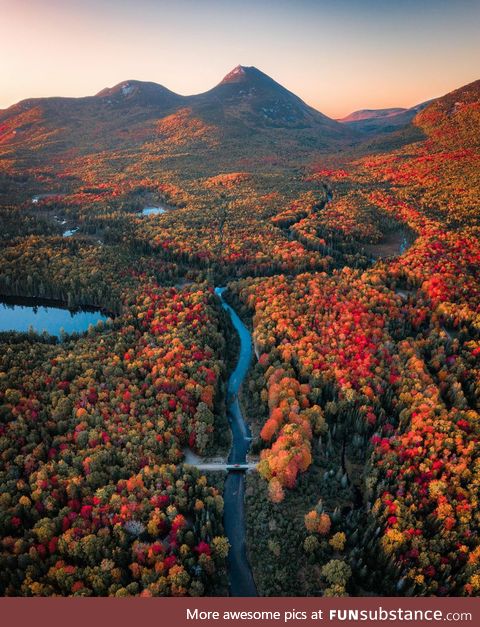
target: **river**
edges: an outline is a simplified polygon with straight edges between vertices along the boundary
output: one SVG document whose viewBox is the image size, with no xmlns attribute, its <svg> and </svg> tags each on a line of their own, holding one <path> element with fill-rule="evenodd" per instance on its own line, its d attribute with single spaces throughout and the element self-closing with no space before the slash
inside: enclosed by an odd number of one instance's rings
<svg viewBox="0 0 480 627">
<path fill-rule="evenodd" d="M 224 487 L 224 527 L 231 546 L 228 558 L 230 589 L 231 595 L 240 597 L 257 596 L 256 588 L 246 552 L 244 499 L 245 495 L 245 473 L 242 471 L 230 470 L 227 476 Z M 218 287 L 214 289 L 221 302 L 222 306 L 229 314 L 240 339 L 240 352 L 236 366 L 229 378 L 227 388 L 227 414 L 232 433 L 232 444 L 228 460 L 230 464 L 246 464 L 247 454 L 251 444 L 251 435 L 250 430 L 243 417 L 238 398 L 239 391 L 249 368 L 252 357 L 252 347 L 251 334 L 232 307 L 226 303 L 223 297 L 224 287 Z"/>
</svg>

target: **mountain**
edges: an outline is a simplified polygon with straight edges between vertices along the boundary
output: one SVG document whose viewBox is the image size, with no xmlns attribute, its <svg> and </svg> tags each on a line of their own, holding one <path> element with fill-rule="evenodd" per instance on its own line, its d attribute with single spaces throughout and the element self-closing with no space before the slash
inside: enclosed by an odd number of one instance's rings
<svg viewBox="0 0 480 627">
<path fill-rule="evenodd" d="M 0 156 L 22 162 L 48 160 L 54 155 L 57 162 L 68 151 L 81 155 L 116 150 L 128 150 L 131 155 L 153 150 L 158 154 L 173 154 L 179 148 L 184 158 L 187 150 L 195 150 L 195 157 L 200 149 L 216 149 L 216 158 L 258 158 L 262 155 L 283 152 L 287 147 L 290 155 L 318 149 L 330 149 L 339 142 L 351 142 L 356 135 L 352 130 L 320 113 L 261 71 L 253 67 L 236 66 L 217 86 L 204 93 L 190 96 L 181 96 L 156 83 L 132 80 L 124 81 L 113 87 L 104 89 L 95 95 L 81 98 L 42 98 L 28 99 L 0 112 Z"/>
<path fill-rule="evenodd" d="M 414 118 L 416 114 L 428 105 L 432 101 L 428 101 L 410 108 L 363 109 L 354 112 L 343 118 L 336 120 L 354 130 L 364 133 L 383 133 L 397 131 L 400 127 L 408 125 Z"/>
<path fill-rule="evenodd" d="M 461 224 L 478 228 L 480 224 L 478 193 L 480 186 L 480 79 L 434 100 L 417 113 L 409 125 L 399 130 L 397 134 L 412 135 L 407 149 L 405 142 L 392 149 L 392 141 L 397 133 L 370 136 L 370 151 L 367 157 L 369 170 L 380 181 L 388 181 L 402 189 L 402 198 L 417 207 L 428 208 L 429 215 L 435 215 L 456 228 Z M 391 142 L 389 147 L 383 146 L 381 151 L 385 156 L 378 155 L 372 159 L 372 145 L 382 139 L 386 143 L 386 138 Z M 413 132 L 418 132 L 418 137 L 414 139 Z"/>
<path fill-rule="evenodd" d="M 67 149 L 73 149 L 80 153 L 87 153 L 104 149 L 138 145 L 139 141 L 145 141 L 154 130 L 154 121 L 181 107 L 185 99 L 160 85 L 137 81 L 126 81 L 112 88 L 105 89 L 94 96 L 75 98 L 53 97 L 26 99 L 0 112 L 0 154 L 31 156 L 36 159 L 44 153 L 49 155 L 60 154 Z"/>
<path fill-rule="evenodd" d="M 257 127 L 264 128 L 269 127 L 302 129 L 306 128 L 322 130 L 332 136 L 345 137 L 346 133 L 338 123 L 309 106 L 301 99 L 255 67 L 247 67 L 239 65 L 226 75 L 216 87 L 194 98 L 199 110 L 206 111 L 210 109 L 213 114 L 224 116 L 226 120 L 231 119 L 241 120 L 247 127 Z"/>
<path fill-rule="evenodd" d="M 414 123 L 424 131 L 427 136 L 434 138 L 437 143 L 466 148 L 478 148 L 480 144 L 480 79 L 459 88 L 433 101 L 416 115 Z"/>
</svg>

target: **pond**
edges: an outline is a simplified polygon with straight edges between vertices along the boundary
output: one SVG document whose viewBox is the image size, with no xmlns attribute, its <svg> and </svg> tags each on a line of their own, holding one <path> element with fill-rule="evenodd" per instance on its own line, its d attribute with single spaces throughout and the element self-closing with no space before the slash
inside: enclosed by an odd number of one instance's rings
<svg viewBox="0 0 480 627">
<path fill-rule="evenodd" d="M 78 227 L 75 227 L 71 229 L 67 229 L 67 230 L 63 232 L 63 237 L 71 237 L 78 231 Z"/>
<path fill-rule="evenodd" d="M 147 215 L 145 216 L 153 215 L 157 215 L 162 214 L 167 212 L 166 208 L 162 206 L 148 206 L 150 207 L 145 207 L 141 212 L 142 215 Z"/>
<path fill-rule="evenodd" d="M 51 335 L 59 337 L 62 330 L 68 334 L 86 332 L 91 324 L 95 326 L 99 321 L 107 322 L 108 318 L 102 311 L 88 308 L 71 310 L 57 302 L 31 298 L 12 298 L 0 297 L 0 332 L 7 331 L 27 332 L 31 329 L 39 333 L 46 332 Z"/>
</svg>

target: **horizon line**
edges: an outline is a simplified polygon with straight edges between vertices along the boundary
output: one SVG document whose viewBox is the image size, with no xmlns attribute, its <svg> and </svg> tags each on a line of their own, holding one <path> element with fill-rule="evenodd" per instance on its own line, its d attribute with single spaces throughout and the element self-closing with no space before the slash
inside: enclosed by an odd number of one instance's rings
<svg viewBox="0 0 480 627">
<path fill-rule="evenodd" d="M 253 69 L 259 72 L 302 100 L 308 106 L 314 109 L 319 113 L 326 115 L 320 109 L 313 105 L 311 105 L 297 93 L 292 91 L 287 87 L 258 68 L 253 65 L 246 65 L 238 64 L 224 75 L 221 80 L 211 87 L 199 92 L 183 94 L 172 90 L 162 83 L 152 80 L 147 80 L 131 78 L 122 80 L 111 86 L 104 86 L 99 90 L 92 94 L 82 95 L 65 95 L 28 96 L 5 106 L 0 103 L 0 112 L 4 112 L 13 107 L 23 102 L 30 100 L 43 100 L 60 98 L 64 99 L 79 100 L 98 97 L 102 91 L 115 88 L 124 84 L 133 82 L 145 84 L 149 83 L 166 89 L 175 95 L 185 98 L 196 97 L 207 93 L 222 83 L 232 72 L 238 68 L 247 69 Z M 397 108 L 408 110 L 424 103 L 428 103 L 456 90 L 476 82 L 480 79 L 475 79 L 471 81 L 457 86 L 443 94 L 431 96 L 425 100 L 415 101 L 415 104 L 407 105 L 398 104 L 394 106 L 366 106 L 352 110 L 348 113 L 339 117 L 329 115 L 328 118 L 338 121 L 343 119 L 354 113 L 361 111 L 372 111 L 387 110 Z"/>
</svg>

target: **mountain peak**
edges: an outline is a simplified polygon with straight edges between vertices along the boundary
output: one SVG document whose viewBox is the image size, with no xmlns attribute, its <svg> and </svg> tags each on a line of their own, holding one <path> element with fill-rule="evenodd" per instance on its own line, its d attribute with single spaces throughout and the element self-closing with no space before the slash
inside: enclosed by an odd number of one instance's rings
<svg viewBox="0 0 480 627">
<path fill-rule="evenodd" d="M 254 66 L 237 65 L 212 89 L 195 97 L 202 115 L 209 119 L 230 119 L 237 130 L 243 124 L 249 133 L 254 129 L 274 127 L 279 128 L 301 129 L 322 127 L 326 135 L 344 137 L 351 134 L 346 128 L 310 107 L 300 98 L 269 76 Z"/>
<path fill-rule="evenodd" d="M 230 71 L 224 78 L 223 81 L 227 81 L 245 75 L 245 67 L 241 65 L 238 65 Z"/>
<path fill-rule="evenodd" d="M 128 107 L 133 105 L 154 106 L 161 106 L 162 108 L 179 103 L 185 99 L 177 94 L 176 94 L 165 87 L 156 83 L 136 80 L 126 80 L 110 88 L 105 88 L 94 96 L 115 106 Z"/>
<path fill-rule="evenodd" d="M 136 80 L 126 80 L 110 88 L 105 88 L 96 94 L 97 97 L 114 96 L 121 96 L 126 97 L 146 92 L 155 93 L 173 93 L 163 86 L 156 83 Z"/>
<path fill-rule="evenodd" d="M 222 80 L 220 84 L 240 82 L 250 78 L 258 78 L 260 77 L 269 78 L 269 77 L 253 66 L 248 66 L 238 65 L 230 71 Z"/>
</svg>

